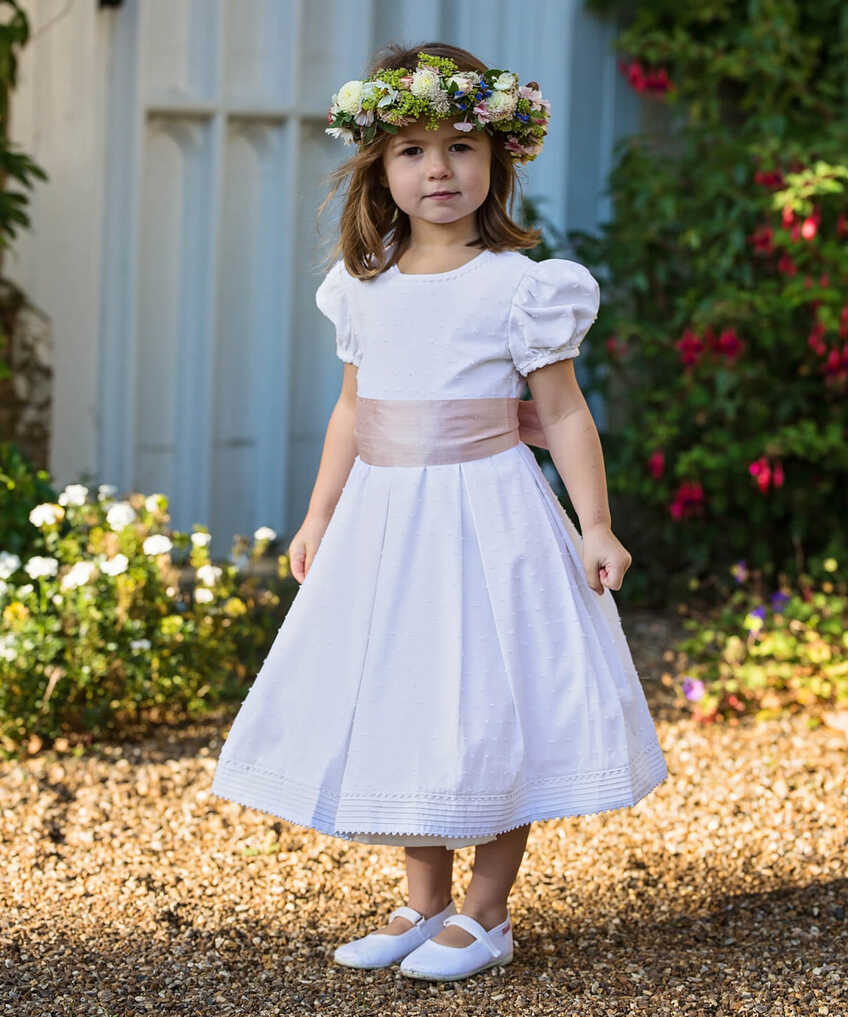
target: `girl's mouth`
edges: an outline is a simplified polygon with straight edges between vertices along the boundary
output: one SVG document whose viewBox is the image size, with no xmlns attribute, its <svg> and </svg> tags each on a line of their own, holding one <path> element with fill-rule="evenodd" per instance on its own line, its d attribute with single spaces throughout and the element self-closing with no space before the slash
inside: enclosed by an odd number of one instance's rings
<svg viewBox="0 0 848 1017">
<path fill-rule="evenodd" d="M 439 199 L 443 199 L 451 198 L 458 195 L 459 192 L 435 192 L 426 196 L 429 197 Z"/>
</svg>

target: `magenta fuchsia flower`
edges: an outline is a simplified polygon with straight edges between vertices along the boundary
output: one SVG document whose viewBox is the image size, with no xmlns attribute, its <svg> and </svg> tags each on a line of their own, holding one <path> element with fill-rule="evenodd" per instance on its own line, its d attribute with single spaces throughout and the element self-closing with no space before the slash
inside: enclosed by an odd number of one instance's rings
<svg viewBox="0 0 848 1017">
<path fill-rule="evenodd" d="M 701 510 L 704 500 L 702 486 L 697 482 L 686 481 L 679 485 L 669 509 L 672 518 L 679 519 L 697 514 Z"/>
<path fill-rule="evenodd" d="M 697 363 L 704 349 L 704 344 L 700 337 L 690 328 L 686 328 L 682 336 L 675 345 L 679 352 L 684 365 L 689 366 Z"/>
<path fill-rule="evenodd" d="M 782 464 L 779 460 L 774 463 L 764 456 L 751 462 L 748 468 L 749 472 L 756 480 L 759 489 L 763 494 L 771 487 L 781 487 L 785 481 Z"/>
<path fill-rule="evenodd" d="M 773 231 L 771 226 L 767 224 L 760 224 L 748 238 L 756 253 L 769 254 L 773 251 Z"/>
<path fill-rule="evenodd" d="M 699 701 L 705 695 L 705 687 L 703 682 L 699 679 L 685 676 L 682 681 L 682 687 L 684 694 L 689 701 Z"/>
<path fill-rule="evenodd" d="M 777 265 L 778 271 L 785 275 L 793 276 L 797 274 L 797 267 L 792 259 L 788 254 L 784 253 L 779 260 Z"/>
<path fill-rule="evenodd" d="M 652 477 L 656 479 L 660 478 L 664 472 L 665 460 L 664 453 L 660 450 L 653 452 L 649 460 L 649 465 Z"/>
<path fill-rule="evenodd" d="M 775 169 L 776 170 L 764 171 L 758 170 L 755 174 L 755 182 L 771 190 L 777 190 L 784 186 L 784 179 L 781 170 Z"/>
<path fill-rule="evenodd" d="M 619 65 L 620 69 L 627 77 L 634 90 L 640 93 L 646 92 L 658 96 L 663 96 L 673 87 L 666 68 L 645 69 L 638 60 L 633 60 L 628 64 L 622 60 Z"/>
<path fill-rule="evenodd" d="M 816 236 L 820 220 L 820 214 L 817 210 L 814 214 L 806 218 L 801 226 L 801 234 L 805 239 L 810 240 Z"/>
</svg>

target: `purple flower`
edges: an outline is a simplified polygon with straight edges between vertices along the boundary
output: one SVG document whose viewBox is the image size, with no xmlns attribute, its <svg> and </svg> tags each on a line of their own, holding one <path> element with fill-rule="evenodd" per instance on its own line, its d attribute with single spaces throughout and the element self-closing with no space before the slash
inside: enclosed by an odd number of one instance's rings
<svg viewBox="0 0 848 1017">
<path fill-rule="evenodd" d="M 759 606 L 751 610 L 750 614 L 763 619 L 766 613 L 766 609 L 764 605 L 759 605 Z"/>
<path fill-rule="evenodd" d="M 790 598 L 787 594 L 779 590 L 773 593 L 771 599 L 772 609 L 777 613 L 782 612 L 783 608 Z"/>
<path fill-rule="evenodd" d="M 682 683 L 682 688 L 687 699 L 691 701 L 698 701 L 703 697 L 705 690 L 703 682 L 699 679 L 685 676 Z"/>
</svg>

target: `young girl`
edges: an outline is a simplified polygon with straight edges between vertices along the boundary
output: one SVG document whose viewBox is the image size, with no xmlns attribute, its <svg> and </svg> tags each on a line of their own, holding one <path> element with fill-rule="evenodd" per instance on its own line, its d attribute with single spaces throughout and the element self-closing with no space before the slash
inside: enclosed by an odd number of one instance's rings
<svg viewBox="0 0 848 1017">
<path fill-rule="evenodd" d="M 288 549 L 299 592 L 225 740 L 211 788 L 215 794 L 345 840 L 405 846 L 409 896 L 384 926 L 337 948 L 336 962 L 369 969 L 401 961 L 401 973 L 423 979 L 458 979 L 513 958 L 513 936 L 507 900 L 522 859 L 531 822 L 633 806 L 667 777 L 666 766 L 610 590 L 618 589 L 632 558 L 610 529 L 600 438 L 575 379 L 572 361 L 598 312 L 599 286 L 577 262 L 554 258 L 537 263 L 521 252 L 539 241 L 510 218 L 516 164 L 536 157 L 545 135 L 549 109 L 535 82 L 520 87 L 511 72 L 491 70 L 465 50 L 433 43 L 410 51 L 391 46 L 364 81 L 347 82 L 333 98 L 328 132 L 359 147 L 334 180 L 350 180 L 334 262 L 316 293 L 317 306 L 335 325 L 337 354 L 345 365 L 341 393 L 330 419 L 308 513 Z M 550 487 L 526 441 L 549 448 L 579 517 L 579 534 Z M 476 844 L 473 874 L 460 915 L 451 900 L 453 848 Z M 523 401 L 525 378 L 534 400 Z"/>
</svg>

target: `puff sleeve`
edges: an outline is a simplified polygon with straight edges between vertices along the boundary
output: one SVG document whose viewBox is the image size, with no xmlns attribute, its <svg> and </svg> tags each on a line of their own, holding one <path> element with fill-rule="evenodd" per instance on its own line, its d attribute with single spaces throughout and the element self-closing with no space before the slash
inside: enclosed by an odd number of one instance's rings
<svg viewBox="0 0 848 1017">
<path fill-rule="evenodd" d="M 524 376 L 536 369 L 556 361 L 578 356 L 580 343 L 597 317 L 600 300 L 599 285 L 589 271 L 577 262 L 556 258 L 531 263 L 517 284 L 510 307 L 508 329 L 509 349 L 518 372 Z"/>
<path fill-rule="evenodd" d="M 361 362 L 361 352 L 352 326 L 347 289 L 350 277 L 344 265 L 343 259 L 338 259 L 330 269 L 316 291 L 315 297 L 316 305 L 323 314 L 332 321 L 336 329 L 336 353 L 340 360 L 359 366 Z"/>
</svg>

